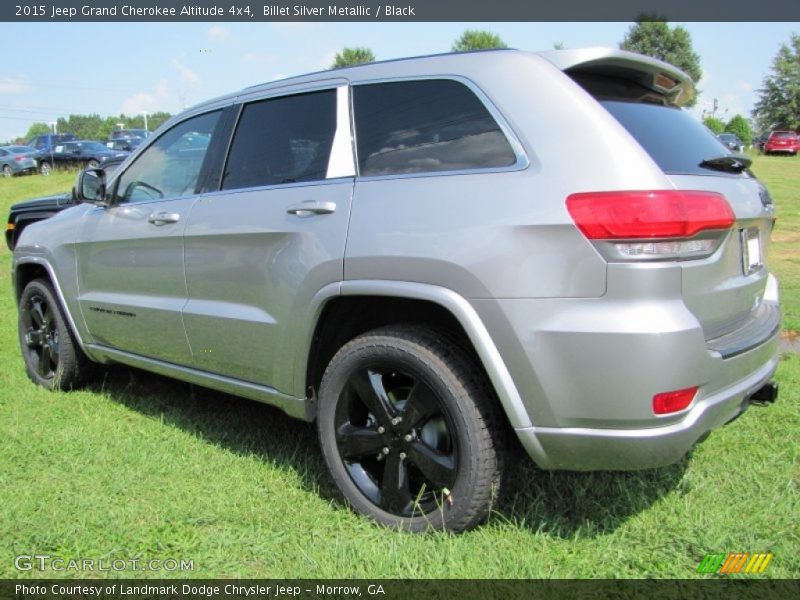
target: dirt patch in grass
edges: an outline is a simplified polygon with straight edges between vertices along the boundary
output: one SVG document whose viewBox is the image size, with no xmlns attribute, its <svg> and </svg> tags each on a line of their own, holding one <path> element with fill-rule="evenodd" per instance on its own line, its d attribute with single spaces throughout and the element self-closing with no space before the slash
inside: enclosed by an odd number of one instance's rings
<svg viewBox="0 0 800 600">
<path fill-rule="evenodd" d="M 786 353 L 800 353 L 800 331 L 794 330 L 786 330 L 781 332 L 779 339 L 779 351 L 781 354 Z"/>
</svg>

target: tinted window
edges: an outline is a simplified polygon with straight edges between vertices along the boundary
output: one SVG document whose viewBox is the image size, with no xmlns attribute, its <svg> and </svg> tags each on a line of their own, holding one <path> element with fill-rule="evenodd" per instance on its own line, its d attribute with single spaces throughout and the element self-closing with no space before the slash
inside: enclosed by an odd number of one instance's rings
<svg viewBox="0 0 800 600">
<path fill-rule="evenodd" d="M 194 194 L 198 179 L 209 142 L 214 132 L 220 113 L 218 111 L 191 118 L 175 126 L 165 133 L 141 154 L 133 164 L 120 176 L 116 194 L 119 201 L 141 201 L 180 197 Z"/>
<path fill-rule="evenodd" d="M 778 138 L 792 138 L 796 136 L 796 134 L 792 132 L 773 132 L 771 136 L 771 137 Z"/>
<path fill-rule="evenodd" d="M 481 101 L 463 84 L 450 80 L 422 80 L 363 85 L 354 88 L 354 107 L 360 172 L 361 176 L 444 171 L 511 166 L 516 162 L 516 156 L 498 125 Z"/>
<path fill-rule="evenodd" d="M 706 127 L 688 113 L 678 108 L 651 104 L 603 100 L 601 104 L 618 120 L 639 143 L 665 173 L 686 174 L 720 175 L 720 171 L 713 171 L 699 166 L 703 160 L 731 153 Z"/>
<path fill-rule="evenodd" d="M 227 163 L 223 181 L 223 190 L 325 179 L 336 126 L 336 95 L 334 90 L 325 91 L 254 102 L 245 106 L 236 129 Z"/>
</svg>

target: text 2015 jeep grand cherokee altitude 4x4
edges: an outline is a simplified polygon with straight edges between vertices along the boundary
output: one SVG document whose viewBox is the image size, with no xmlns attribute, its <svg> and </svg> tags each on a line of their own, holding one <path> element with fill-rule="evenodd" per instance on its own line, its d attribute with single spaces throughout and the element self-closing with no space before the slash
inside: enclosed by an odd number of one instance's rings
<svg viewBox="0 0 800 600">
<path fill-rule="evenodd" d="M 468 528 L 485 517 L 502 470 L 504 430 L 510 425 L 534 461 L 545 469 L 635 469 L 674 463 L 703 435 L 736 417 L 752 401 L 774 401 L 779 321 L 777 283 L 763 265 L 774 216 L 768 192 L 749 171 L 749 159 L 734 155 L 679 106 L 694 95 L 688 76 L 664 62 L 616 50 L 586 49 L 534 54 L 510 50 L 414 58 L 330 71 L 258 86 L 198 106 L 164 124 L 107 180 L 99 169 L 80 175 L 77 193 L 85 202 L 24 230 L 16 247 L 13 266 L 19 310 L 20 343 L 31 379 L 52 389 L 79 384 L 89 361 L 124 363 L 276 405 L 291 415 L 318 422 L 320 441 L 331 474 L 351 506 L 380 522 L 416 530 L 429 527 Z"/>
</svg>

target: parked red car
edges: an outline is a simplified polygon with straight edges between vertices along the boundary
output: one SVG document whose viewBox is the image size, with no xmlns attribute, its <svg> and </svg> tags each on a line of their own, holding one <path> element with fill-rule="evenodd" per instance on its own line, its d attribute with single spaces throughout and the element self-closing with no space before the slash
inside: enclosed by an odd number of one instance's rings
<svg viewBox="0 0 800 600">
<path fill-rule="evenodd" d="M 800 139 L 795 131 L 772 131 L 764 145 L 764 154 L 777 153 L 787 153 L 795 157 L 800 149 Z"/>
</svg>

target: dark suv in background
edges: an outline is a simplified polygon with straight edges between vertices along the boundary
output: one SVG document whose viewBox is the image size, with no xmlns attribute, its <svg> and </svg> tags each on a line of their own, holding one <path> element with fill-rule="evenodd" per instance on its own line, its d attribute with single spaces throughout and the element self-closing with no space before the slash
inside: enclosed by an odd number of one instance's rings
<svg viewBox="0 0 800 600">
<path fill-rule="evenodd" d="M 50 152 L 55 145 L 69 141 L 72 141 L 77 139 L 75 135 L 71 133 L 63 133 L 61 134 L 46 134 L 33 137 L 28 141 L 27 145 L 37 149 L 41 152 L 46 153 Z"/>
<path fill-rule="evenodd" d="M 33 137 L 29 140 L 27 145 L 32 147 L 39 151 L 39 170 L 42 175 L 49 175 L 53 162 L 51 156 L 54 151 L 56 145 L 75 140 L 78 138 L 72 133 L 63 133 L 61 134 L 45 134 Z"/>
</svg>

